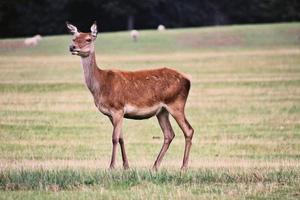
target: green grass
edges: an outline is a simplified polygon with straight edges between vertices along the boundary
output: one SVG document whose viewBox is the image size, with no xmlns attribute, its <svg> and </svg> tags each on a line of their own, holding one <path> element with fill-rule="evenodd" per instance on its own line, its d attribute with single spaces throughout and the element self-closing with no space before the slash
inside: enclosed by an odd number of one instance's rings
<svg viewBox="0 0 300 200">
<path fill-rule="evenodd" d="M 280 197 L 290 198 L 294 196 L 296 200 L 298 193 L 296 188 L 300 183 L 300 177 L 299 170 L 286 170 L 280 169 L 276 171 L 272 171 L 256 169 L 255 171 L 244 171 L 240 169 L 235 171 L 227 170 L 219 170 L 203 169 L 201 170 L 185 172 L 160 170 L 160 172 L 132 170 L 128 171 L 97 171 L 75 170 L 30 170 L 8 171 L 0 173 L 0 188 L 6 192 L 18 190 L 22 191 L 26 190 L 33 191 L 35 190 L 42 191 L 41 197 L 46 197 L 50 194 L 44 191 L 58 192 L 59 197 L 65 194 L 59 191 L 65 190 L 78 191 L 83 191 L 89 188 L 94 193 L 107 193 L 107 197 L 113 198 L 132 199 L 148 198 L 152 199 L 163 198 L 198 198 L 198 195 L 214 196 L 216 193 L 222 197 L 224 191 L 234 198 L 246 191 L 244 198 L 251 198 L 253 194 L 263 197 L 275 193 L 280 193 Z M 258 187 L 249 193 L 249 187 L 254 185 Z M 178 188 L 181 189 L 172 195 L 172 188 Z M 232 187 L 241 187 L 242 191 L 234 191 Z M 153 191 L 162 191 L 162 193 L 152 194 Z M 133 193 L 128 193 L 129 189 Z"/>
<path fill-rule="evenodd" d="M 163 67 L 171 67 L 191 76 L 192 86 L 186 109 L 186 114 L 195 131 L 190 158 L 190 170 L 184 173 L 179 171 L 184 149 L 184 137 L 174 120 L 170 121 L 173 125 L 176 135 L 162 163 L 162 171 L 156 172 L 149 171 L 162 145 L 163 137 L 156 118 L 141 121 L 125 120 L 123 127 L 125 142 L 131 170 L 123 172 L 121 168 L 121 157 L 118 153 L 118 171 L 108 171 L 111 149 L 111 137 L 112 127 L 107 117 L 99 113 L 94 105 L 93 98 L 85 86 L 79 57 L 69 55 L 68 49 L 71 39 L 71 35 L 45 37 L 37 47 L 12 49 L 4 45 L 8 43 L 19 42 L 23 39 L 14 39 L 0 40 L 0 199 L 189 199 L 298 199 L 300 194 L 300 120 L 300 23 L 276 24 L 233 26 L 166 30 L 166 32 L 142 31 L 138 42 L 132 42 L 128 32 L 107 33 L 98 35 L 96 48 L 98 65 L 104 69 L 115 68 L 123 70 L 133 70 Z"/>
</svg>

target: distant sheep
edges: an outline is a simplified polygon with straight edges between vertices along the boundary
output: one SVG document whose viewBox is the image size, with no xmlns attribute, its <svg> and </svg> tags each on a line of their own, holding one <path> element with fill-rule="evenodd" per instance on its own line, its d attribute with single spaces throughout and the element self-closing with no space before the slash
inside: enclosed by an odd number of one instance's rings
<svg viewBox="0 0 300 200">
<path fill-rule="evenodd" d="M 135 43 L 138 39 L 139 37 L 139 32 L 136 30 L 132 30 L 130 33 L 131 37 Z"/>
<path fill-rule="evenodd" d="M 24 41 L 25 46 L 32 47 L 32 46 L 36 46 L 38 43 L 38 42 L 42 40 L 42 39 L 41 35 L 36 35 L 30 38 L 26 38 Z"/>
<path fill-rule="evenodd" d="M 166 30 L 165 26 L 160 24 L 157 29 L 159 31 L 165 31 Z"/>
</svg>

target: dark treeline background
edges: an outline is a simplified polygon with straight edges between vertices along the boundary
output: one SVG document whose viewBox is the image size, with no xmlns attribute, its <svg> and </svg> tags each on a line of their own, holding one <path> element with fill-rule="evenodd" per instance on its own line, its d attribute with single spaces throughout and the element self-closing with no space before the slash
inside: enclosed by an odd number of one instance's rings
<svg viewBox="0 0 300 200">
<path fill-rule="evenodd" d="M 101 31 L 113 31 L 131 29 L 144 29 L 155 28 L 160 24 L 164 24 L 167 28 L 200 26 L 249 23 L 262 23 L 277 22 L 296 21 L 300 20 L 300 0 L 55 0 L 0 0 L 0 37 L 12 37 L 27 36 L 36 34 L 49 35 L 66 33 L 65 22 L 67 20 L 77 25 L 80 30 L 88 31 L 91 24 L 94 20 L 97 20 Z"/>
</svg>

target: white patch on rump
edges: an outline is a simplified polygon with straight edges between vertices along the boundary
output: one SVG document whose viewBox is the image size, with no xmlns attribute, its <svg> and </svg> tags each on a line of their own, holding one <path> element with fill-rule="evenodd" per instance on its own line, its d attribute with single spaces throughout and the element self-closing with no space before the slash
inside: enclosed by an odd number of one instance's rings
<svg viewBox="0 0 300 200">
<path fill-rule="evenodd" d="M 165 107 L 165 104 L 161 103 L 157 104 L 156 104 L 150 107 L 138 107 L 134 105 L 128 104 L 125 105 L 124 110 L 124 114 L 126 114 L 132 116 L 144 116 L 153 115 L 151 116 L 158 114 L 163 107 Z"/>
</svg>

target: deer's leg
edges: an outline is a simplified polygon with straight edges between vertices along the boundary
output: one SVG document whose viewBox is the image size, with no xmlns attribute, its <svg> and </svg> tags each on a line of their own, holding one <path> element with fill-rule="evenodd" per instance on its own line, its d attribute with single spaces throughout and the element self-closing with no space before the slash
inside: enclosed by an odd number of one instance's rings
<svg viewBox="0 0 300 200">
<path fill-rule="evenodd" d="M 123 114 L 121 113 L 117 113 L 110 117 L 113 125 L 112 143 L 113 144 L 112 151 L 111 161 L 110 165 L 110 169 L 114 169 L 115 168 L 116 152 L 118 143 L 119 143 L 121 132 L 123 118 Z"/>
<path fill-rule="evenodd" d="M 183 161 L 181 169 L 186 169 L 188 165 L 188 162 L 190 150 L 192 144 L 192 140 L 194 132 L 194 130 L 189 123 L 186 118 L 184 112 L 184 106 L 176 106 L 176 105 L 172 108 L 171 106 L 170 111 L 171 115 L 172 115 L 180 127 L 184 134 L 185 138 L 185 147 Z"/>
<path fill-rule="evenodd" d="M 169 115 L 168 111 L 164 110 L 162 110 L 157 116 L 159 123 L 164 135 L 164 142 L 159 154 L 154 164 L 153 169 L 157 170 L 158 169 L 163 158 L 165 154 L 168 149 L 171 142 L 175 136 L 174 132 L 171 126 L 169 119 Z"/>
<path fill-rule="evenodd" d="M 123 163 L 123 167 L 124 169 L 128 169 L 129 167 L 128 161 L 125 149 L 124 141 L 122 132 L 121 132 L 119 140 L 119 142 L 121 149 Z"/>
</svg>

